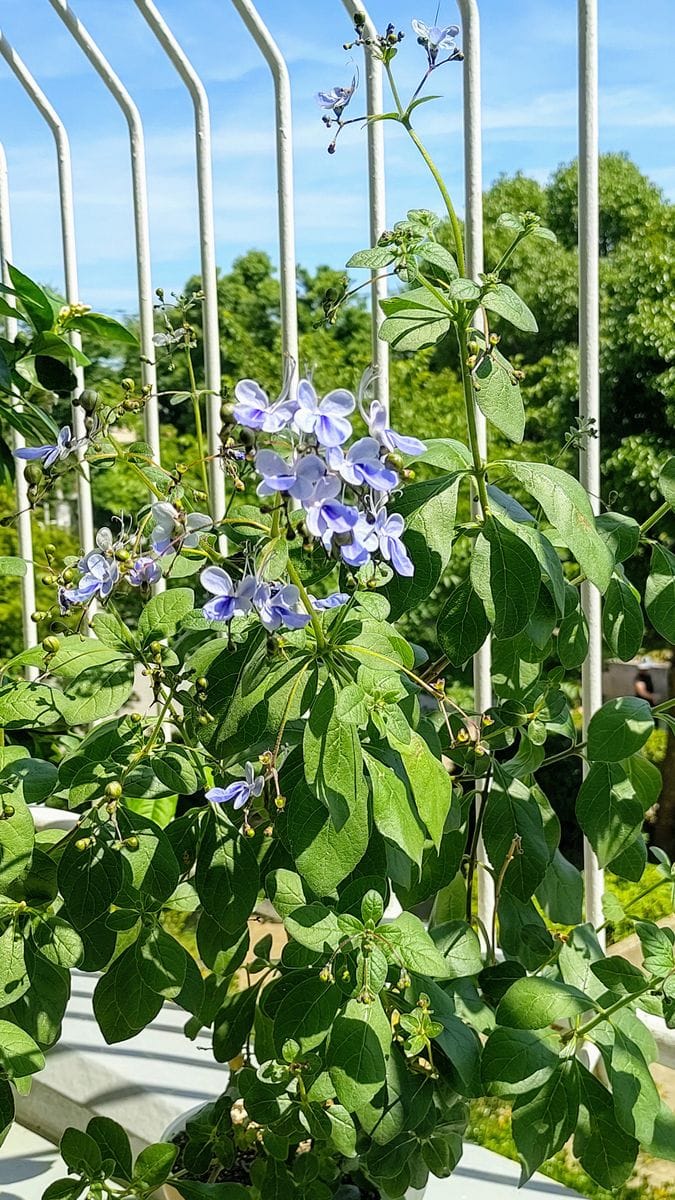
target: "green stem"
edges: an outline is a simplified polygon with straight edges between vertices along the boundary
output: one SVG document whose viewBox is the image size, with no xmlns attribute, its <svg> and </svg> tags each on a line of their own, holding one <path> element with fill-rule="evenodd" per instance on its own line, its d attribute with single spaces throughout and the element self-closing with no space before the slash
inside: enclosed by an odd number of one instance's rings
<svg viewBox="0 0 675 1200">
<path fill-rule="evenodd" d="M 654 713 L 664 712 L 671 708 L 675 705 L 675 698 L 671 698 L 661 703 L 653 708 L 652 711 Z"/>
<path fill-rule="evenodd" d="M 657 981 L 652 979 L 637 991 L 632 992 L 621 998 L 607 1008 L 601 1010 L 591 1019 L 576 1029 L 571 1030 L 564 1036 L 564 1040 L 578 1039 L 584 1037 L 596 1027 L 616 1012 L 630 1004 L 640 996 L 653 989 Z"/>
<path fill-rule="evenodd" d="M 653 527 L 662 517 L 668 514 L 671 510 L 670 506 L 668 502 L 664 502 L 640 527 L 640 533 L 643 534 Z"/>
<path fill-rule="evenodd" d="M 484 518 L 488 515 L 489 503 L 485 474 L 485 466 L 480 451 L 476 418 L 476 411 L 471 378 L 466 361 L 468 355 L 466 329 L 457 329 L 462 383 L 469 440 L 481 511 Z"/>
<path fill-rule="evenodd" d="M 297 570 L 289 557 L 288 564 L 288 573 L 291 580 L 298 590 L 304 606 L 311 619 L 312 628 L 313 628 L 317 644 L 320 649 L 324 649 L 326 644 L 324 635 L 320 620 L 312 605 L 307 592 Z"/>
<path fill-rule="evenodd" d="M 203 430 L 199 395 L 191 356 L 190 348 L 186 346 L 186 356 L 192 403 L 194 416 L 203 490 L 209 496 L 209 486 L 206 466 Z"/>
<path fill-rule="evenodd" d="M 158 489 L 144 474 L 142 470 L 132 461 L 128 458 L 112 434 L 108 432 L 106 436 L 115 450 L 117 457 L 126 464 L 133 473 L 141 480 L 144 485 L 157 499 L 161 500 L 165 497 Z"/>
<path fill-rule="evenodd" d="M 582 753 L 586 746 L 585 741 L 565 750 L 544 759 L 540 766 L 542 768 L 556 762 L 564 760 L 569 757 L 576 756 L 583 757 Z"/>
</svg>

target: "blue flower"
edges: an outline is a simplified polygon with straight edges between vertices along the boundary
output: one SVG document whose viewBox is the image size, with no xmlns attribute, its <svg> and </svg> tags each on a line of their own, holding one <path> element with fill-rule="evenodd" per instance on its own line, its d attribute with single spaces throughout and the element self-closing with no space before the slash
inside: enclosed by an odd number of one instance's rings
<svg viewBox="0 0 675 1200">
<path fill-rule="evenodd" d="M 76 587 L 59 589 L 59 602 L 63 613 L 68 612 L 71 607 L 81 604 L 87 604 L 96 597 L 104 600 L 108 598 L 119 579 L 119 569 L 117 560 L 108 558 L 97 549 L 86 554 L 79 564 L 83 573 Z"/>
<path fill-rule="evenodd" d="M 345 389 L 336 389 L 319 401 L 315 390 L 309 380 L 302 380 L 298 387 L 298 407 L 293 418 L 294 427 L 300 432 L 314 435 L 323 447 L 339 446 L 351 436 L 352 428 L 347 416 L 355 409 L 355 400 L 353 395 Z"/>
<path fill-rule="evenodd" d="M 206 799 L 216 804 L 232 803 L 234 809 L 238 810 L 245 806 L 252 798 L 260 796 L 264 786 L 264 779 L 262 775 L 256 778 L 253 763 L 247 762 L 245 766 L 245 779 L 234 782 L 225 788 L 215 787 L 205 792 Z"/>
<path fill-rule="evenodd" d="M 233 411 L 234 418 L 241 426 L 270 433 L 277 433 L 286 427 L 291 421 L 297 404 L 289 398 L 289 387 L 291 375 L 287 373 L 288 377 L 280 397 L 271 404 L 267 395 L 256 381 L 245 379 L 238 382 L 234 391 L 237 402 Z"/>
<path fill-rule="evenodd" d="M 254 597 L 254 603 L 264 628 L 271 632 L 283 626 L 292 629 L 299 629 L 305 627 L 311 619 L 308 613 L 299 611 L 300 596 L 298 588 L 293 585 L 272 585 L 265 583 L 258 583 Z"/>
<path fill-rule="evenodd" d="M 57 463 L 64 460 L 77 450 L 78 442 L 73 437 L 70 426 L 63 426 L 58 434 L 56 443 L 37 447 L 23 447 L 13 451 L 16 458 L 29 461 L 41 461 L 44 469 L 48 470 Z"/>
<path fill-rule="evenodd" d="M 254 576 L 246 576 L 235 585 L 227 572 L 219 567 L 209 566 L 200 574 L 200 581 L 205 590 L 213 594 L 214 599 L 207 601 L 203 609 L 204 615 L 208 620 L 229 621 L 234 617 L 246 615 L 250 611 L 257 585 Z"/>
<path fill-rule="evenodd" d="M 162 574 L 160 565 L 155 559 L 148 555 L 137 558 L 133 564 L 126 576 L 127 581 L 133 586 L 138 587 L 149 586 L 155 583 L 160 579 Z"/>
<path fill-rule="evenodd" d="M 346 482 L 355 487 L 365 485 L 377 491 L 389 493 L 396 487 L 399 481 L 396 472 L 386 467 L 380 457 L 380 446 L 373 437 L 364 437 L 357 440 L 349 449 L 345 455 L 340 447 L 330 447 L 327 452 L 327 460 L 330 468 L 338 473 Z"/>
<path fill-rule="evenodd" d="M 377 536 L 380 551 L 384 559 L 389 562 L 399 575 L 410 576 L 414 575 L 414 566 L 401 539 L 405 526 L 403 517 L 396 513 L 389 515 L 383 508 L 376 517 L 374 529 Z"/>
<path fill-rule="evenodd" d="M 364 514 L 359 514 L 358 519 L 351 531 L 351 539 L 340 546 L 341 559 L 350 566 L 357 568 L 364 566 L 370 561 L 371 556 L 378 548 L 378 538 L 373 522 L 368 520 Z"/>
<path fill-rule="evenodd" d="M 152 505 L 151 511 L 154 523 L 151 539 L 154 550 L 160 556 L 173 551 L 178 552 L 182 547 L 197 548 L 201 534 L 212 527 L 211 518 L 198 512 L 186 513 L 167 502 L 159 502 Z"/>
<path fill-rule="evenodd" d="M 322 108 L 332 110 L 336 118 L 340 120 L 345 109 L 351 100 L 357 85 L 357 76 L 354 74 L 351 84 L 347 87 L 336 86 L 329 91 L 321 91 L 316 94 L 316 101 Z"/>
<path fill-rule="evenodd" d="M 315 502 L 306 509 L 306 526 L 311 535 L 320 539 L 326 551 L 331 552 L 333 536 L 344 537 L 350 534 L 359 519 L 359 513 L 356 508 L 344 504 L 338 500 L 339 482 L 334 478 L 327 478 L 320 481 L 315 490 Z"/>
<path fill-rule="evenodd" d="M 256 454 L 255 467 L 259 474 L 263 476 L 263 481 L 258 485 L 257 494 L 262 497 L 279 492 L 287 492 L 295 499 L 301 502 L 307 502 L 313 494 L 317 483 L 325 474 L 325 464 L 314 453 L 301 457 L 296 457 L 293 463 L 287 463 L 276 451 L 262 450 Z"/>
<path fill-rule="evenodd" d="M 350 598 L 347 593 L 335 592 L 326 597 L 321 598 L 317 598 L 310 594 L 309 599 L 313 608 L 317 611 L 328 611 L 342 606 L 348 602 Z"/>
<path fill-rule="evenodd" d="M 459 52 L 454 39 L 459 32 L 459 26 L 451 25 L 446 27 L 430 26 L 418 19 L 413 19 L 411 23 L 414 32 L 417 36 L 418 43 L 426 49 L 429 65 L 432 69 L 435 65 L 440 49 L 451 51 L 450 58 Z"/>
<path fill-rule="evenodd" d="M 370 436 L 381 446 L 391 453 L 397 450 L 409 455 L 419 455 L 424 453 L 427 448 L 424 442 L 415 437 L 400 435 L 388 425 L 386 410 L 380 402 L 374 400 L 371 404 L 368 413 L 363 413 L 369 429 Z"/>
</svg>

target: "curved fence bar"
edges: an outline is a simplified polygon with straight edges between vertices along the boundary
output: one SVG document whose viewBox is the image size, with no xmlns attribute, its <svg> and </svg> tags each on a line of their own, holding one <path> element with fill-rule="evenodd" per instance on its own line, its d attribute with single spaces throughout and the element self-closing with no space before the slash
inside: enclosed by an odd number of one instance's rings
<svg viewBox="0 0 675 1200">
<path fill-rule="evenodd" d="M 220 359 L 217 276 L 214 217 L 211 124 L 208 98 L 203 82 L 152 0 L 134 0 L 137 7 L 153 32 L 189 91 L 194 109 L 200 251 L 203 298 L 203 339 L 205 382 L 207 393 L 206 405 L 211 503 L 211 514 L 216 522 L 225 516 L 224 476 L 218 458 L 220 447 L 221 364 Z"/>
<path fill-rule="evenodd" d="M 66 299 L 69 304 L 77 303 L 79 299 L 74 214 L 72 170 L 69 139 L 63 123 L 23 61 L 0 30 L 0 53 L 49 127 L 54 138 L 57 155 L 59 198 L 65 290 Z M 93 512 L 88 468 L 78 451 L 81 469 L 77 476 L 78 525 L 80 540 L 84 550 L 90 549 L 94 543 Z M 84 411 L 73 404 L 72 411 L 73 428 L 77 438 L 84 438 L 86 434 Z M 76 380 L 76 394 L 84 387 L 84 374 L 81 366 L 70 364 Z M 72 332 L 68 337 L 75 349 L 81 349 L 80 333 Z"/>
<path fill-rule="evenodd" d="M 292 102 L 290 81 L 286 62 L 278 46 L 251 0 L 231 0 L 234 6 L 269 66 L 273 78 L 275 99 L 275 118 L 280 266 L 282 342 L 283 353 L 295 364 L 293 378 L 297 378 L 299 351 L 297 305 L 297 273 L 295 237 L 293 145 Z"/>
<path fill-rule="evenodd" d="M 464 56 L 463 79 L 463 111 L 465 198 L 465 232 L 467 274 L 475 280 L 484 268 L 483 227 L 482 132 L 480 22 L 477 0 L 457 0 L 461 23 L 462 45 Z M 491 667 L 491 646 L 489 638 L 474 656 L 473 671 L 475 706 L 478 712 L 485 712 L 492 704 Z M 485 928 L 491 928 L 495 897 L 493 877 L 486 871 L 479 871 L 478 876 L 478 914 Z M 487 426 L 485 417 L 474 404 L 479 449 L 483 459 L 487 457 Z M 481 838 L 479 845 L 479 861 L 486 861 L 487 855 Z M 476 501 L 471 503 L 476 512 Z"/>
<path fill-rule="evenodd" d="M 17 529 L 19 553 L 26 563 L 26 572 L 21 581 L 23 642 L 26 649 L 37 645 L 37 624 L 30 618 L 36 607 L 31 511 L 29 504 L 23 462 L 17 458 L 15 462 L 15 493 L 17 505 Z M 8 171 L 4 147 L 0 142 L 0 273 L 4 284 L 11 285 L 7 266 L 12 260 L 11 219 L 10 215 Z M 4 320 L 5 335 L 8 341 L 14 341 L 17 331 L 17 322 L 15 318 L 7 316 Z M 12 442 L 17 449 L 26 445 L 23 437 L 16 431 Z M 26 679 L 35 678 L 38 674 L 37 667 L 25 667 Z M 14 301 L 9 294 L 6 298 L 9 305 Z"/>
<path fill-rule="evenodd" d="M 367 128 L 370 244 L 374 246 L 386 227 L 385 133 L 383 121 L 369 122 Z M 374 394 L 389 413 L 389 345 L 379 338 L 379 328 L 384 318 L 379 302 L 387 297 L 388 287 L 386 275 L 374 271 L 372 275 L 371 298 L 373 348 L 373 363 L 377 370 L 377 377 L 374 384 Z M 382 63 L 366 46 L 364 50 L 366 81 L 367 113 L 369 117 L 383 113 L 383 78 Z M 343 0 L 344 7 L 352 18 L 358 13 L 365 17 L 365 30 L 370 38 L 377 36 L 376 26 L 364 6 L 357 0 Z"/>
<path fill-rule="evenodd" d="M 144 136 L 140 114 L 133 100 L 96 43 L 65 0 L 48 0 L 74 38 L 123 112 L 129 128 L 137 267 L 142 375 L 143 385 L 150 387 L 150 395 L 145 405 L 145 435 L 156 459 L 160 462 L 160 438 L 155 358 L 153 339 L 154 324 L 151 273 L 148 204 Z"/>
<path fill-rule="evenodd" d="M 594 511 L 599 512 L 600 481 L 599 398 L 599 213 L 598 54 L 598 0 L 578 0 L 579 211 L 579 416 L 594 421 L 598 436 L 586 439 L 580 455 L 580 479 L 590 496 Z M 584 736 L 593 713 L 602 705 L 602 682 L 603 648 L 600 593 L 589 583 L 583 583 L 581 597 L 589 633 L 589 651 L 582 668 L 582 697 Z M 589 844 L 584 842 L 584 859 L 586 919 L 596 925 L 602 924 L 603 873 Z"/>
</svg>

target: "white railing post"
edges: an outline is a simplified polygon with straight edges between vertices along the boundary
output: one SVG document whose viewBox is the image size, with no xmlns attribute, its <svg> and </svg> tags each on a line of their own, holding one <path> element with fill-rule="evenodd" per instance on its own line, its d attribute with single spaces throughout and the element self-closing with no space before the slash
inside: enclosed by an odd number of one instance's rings
<svg viewBox="0 0 675 1200">
<path fill-rule="evenodd" d="M 31 511 L 28 499 L 23 460 L 15 459 L 15 492 L 17 507 L 17 529 L 19 553 L 26 563 L 26 572 L 21 581 L 23 643 L 25 648 L 31 648 L 37 645 L 37 624 L 31 619 L 36 607 L 34 558 L 32 532 Z M 13 258 L 12 247 L 8 171 L 4 147 L 0 142 L 0 273 L 3 283 L 12 286 L 7 267 Z M 6 316 L 4 320 L 5 336 L 12 343 L 16 339 L 17 327 L 17 318 Z M 15 449 L 23 447 L 26 442 L 18 432 L 14 432 L 13 443 Z M 37 667 L 25 667 L 25 674 L 28 679 L 35 678 L 38 673 Z M 5 297 L 9 305 L 13 306 L 13 297 L 9 294 Z"/>
<path fill-rule="evenodd" d="M 385 134 L 383 121 L 374 121 L 367 124 L 369 203 L 369 228 L 371 245 L 375 245 L 386 228 Z M 374 395 L 389 414 L 389 345 L 379 337 L 379 328 L 385 318 L 379 302 L 388 296 L 388 283 L 386 275 L 380 271 L 373 271 L 371 289 L 373 363 L 377 370 L 377 375 L 374 385 Z M 368 47 L 364 47 L 367 113 L 369 117 L 383 113 L 383 70 L 381 61 Z M 377 37 L 377 29 L 368 12 L 358 0 L 343 0 L 344 7 L 352 18 L 358 13 L 365 17 L 364 31 L 371 38 Z"/>
<path fill-rule="evenodd" d="M 280 262 L 282 348 L 287 362 L 291 360 L 294 365 L 294 378 L 297 377 L 299 353 L 298 335 L 294 192 L 292 101 L 289 75 L 286 62 L 278 46 L 251 0 L 231 0 L 234 6 L 269 66 L 273 78 L 275 101 L 275 124 Z"/>
<path fill-rule="evenodd" d="M 128 126 L 130 144 L 139 312 L 141 357 L 141 373 L 143 385 L 151 389 L 144 408 L 145 436 L 156 460 L 160 461 L 160 439 L 155 352 L 153 340 L 154 324 L 145 151 L 143 127 L 138 109 L 125 87 L 96 43 L 65 0 L 48 0 L 72 35 L 123 112 Z"/>
<path fill-rule="evenodd" d="M 467 274 L 475 280 L 484 269 L 483 227 L 482 130 L 480 20 L 477 0 L 457 0 L 462 26 L 462 47 L 464 55 L 463 80 L 463 109 L 465 196 L 465 233 Z M 477 713 L 485 712 L 492 705 L 491 660 L 491 644 L 488 638 L 473 658 L 474 703 Z M 480 869 L 477 873 L 478 915 L 485 929 L 491 929 L 495 897 L 494 880 L 488 872 Z M 484 416 L 475 404 L 475 417 L 479 451 L 484 461 L 487 457 L 487 424 Z M 478 847 L 479 860 L 485 862 L 487 857 L 483 841 L 480 837 Z M 473 515 L 478 515 L 480 511 L 477 501 L 472 500 Z"/>
<path fill-rule="evenodd" d="M 216 260 L 213 189 L 211 124 L 208 98 L 202 80 L 152 0 L 135 0 L 136 5 L 155 35 L 189 91 L 194 109 L 199 231 L 203 301 L 203 340 L 205 383 L 207 391 L 206 408 L 209 462 L 208 467 L 211 497 L 211 515 L 216 523 L 225 516 L 225 479 L 219 458 L 220 448 L 221 366 L 219 332 L 217 269 Z"/>
<path fill-rule="evenodd" d="M 0 30 L 0 52 L 32 102 L 49 127 L 54 139 L 57 157 L 59 200 L 66 301 L 70 304 L 78 303 L 79 299 L 74 213 L 72 169 L 69 140 L 64 124 L 22 60 Z M 84 551 L 91 549 L 94 543 L 93 516 L 89 470 L 80 448 L 78 455 L 80 466 L 77 477 L 78 525 L 80 540 Z M 86 436 L 85 416 L 82 408 L 73 404 L 72 409 L 73 427 L 76 437 L 83 440 Z M 76 396 L 84 387 L 84 373 L 81 366 L 70 364 L 76 380 Z M 74 332 L 68 336 L 75 350 L 81 348 L 80 333 Z"/>
<path fill-rule="evenodd" d="M 580 479 L 589 494 L 594 513 L 600 511 L 599 298 L 599 195 L 598 172 L 599 148 L 598 123 L 598 0 L 578 0 L 578 39 L 579 61 L 578 87 L 579 141 L 579 413 L 582 418 L 593 419 L 598 436 L 586 439 L 580 454 Z M 603 652 L 600 593 L 592 584 L 586 582 L 581 585 L 581 599 L 589 630 L 589 651 L 582 668 L 582 698 L 584 739 L 592 715 L 602 704 L 602 676 Z M 590 844 L 584 840 L 584 859 L 586 918 L 597 927 L 603 920 L 602 907 L 603 875 Z"/>
</svg>

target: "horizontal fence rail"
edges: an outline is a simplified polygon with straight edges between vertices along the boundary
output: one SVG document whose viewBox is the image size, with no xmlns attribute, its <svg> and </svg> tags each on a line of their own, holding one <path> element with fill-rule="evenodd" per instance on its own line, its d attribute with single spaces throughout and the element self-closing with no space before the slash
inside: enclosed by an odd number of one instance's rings
<svg viewBox="0 0 675 1200">
<path fill-rule="evenodd" d="M 599 420 L 598 177 L 598 0 L 577 0 L 578 33 L 580 418 Z M 211 479 L 216 521 L 225 513 L 224 477 L 219 464 L 221 377 L 210 109 L 205 85 L 153 0 L 132 0 L 188 89 L 194 111 L 199 237 L 203 295 L 204 369 Z M 143 384 L 151 391 L 145 412 L 146 438 L 159 460 L 160 432 L 154 345 L 154 317 L 144 131 L 139 109 L 116 73 L 66 0 L 48 0 L 113 97 L 125 117 L 129 132 Z M 299 359 L 291 85 L 287 64 L 269 27 L 251 0 L 231 0 L 233 12 L 241 19 L 268 66 L 273 84 L 283 358 L 280 375 L 291 361 L 297 378 Z M 483 211 L 480 17 L 478 0 L 458 0 L 464 57 L 463 126 L 467 268 L 475 279 L 483 269 Z M 16 52 L 0 33 L 0 53 L 52 131 L 57 149 L 60 209 L 66 297 L 69 303 L 78 301 L 76 256 L 69 141 L 62 122 Z M 583 668 L 582 687 L 584 727 L 602 702 L 602 642 L 599 593 L 590 584 L 582 585 L 582 605 L 589 627 L 589 657 Z M 369 226 L 372 245 L 386 228 L 386 181 L 383 121 L 372 121 L 367 128 Z M 389 348 L 377 335 L 382 316 L 379 303 L 387 295 L 387 280 L 373 275 L 371 290 L 376 397 L 389 405 Z M 603 875 L 587 841 L 584 845 L 586 919 L 600 925 Z M 375 117 L 383 112 L 383 75 L 381 62 L 364 46 L 366 112 Z M 580 458 L 580 477 L 598 510 L 600 485 L 600 439 L 589 438 Z M 7 164 L 0 147 L 0 254 L 4 276 L 11 253 Z M 492 703 L 489 642 L 473 659 L 476 710 L 483 711 Z M 18 529 L 21 552 L 32 562 L 31 522 L 21 468 L 17 472 Z M 84 549 L 94 543 L 91 495 L 87 477 L 78 480 L 80 535 Z M 31 569 L 22 583 L 25 644 L 34 646 L 37 632 L 29 617 L 35 604 L 33 574 Z M 479 872 L 479 917 L 489 929 L 495 903 L 491 876 L 486 870 Z M 648 1018 L 664 1062 L 675 1066 L 675 1034 L 654 1018 Z M 376 22 L 357 0 L 334 0 L 351 17 L 363 12 L 367 36 L 377 33 Z M 487 435 L 484 417 L 475 412 L 482 452 L 486 451 Z M 83 412 L 74 408 L 75 430 L 80 431 Z M 8 337 L 14 334 L 12 319 L 7 322 Z"/>
</svg>

